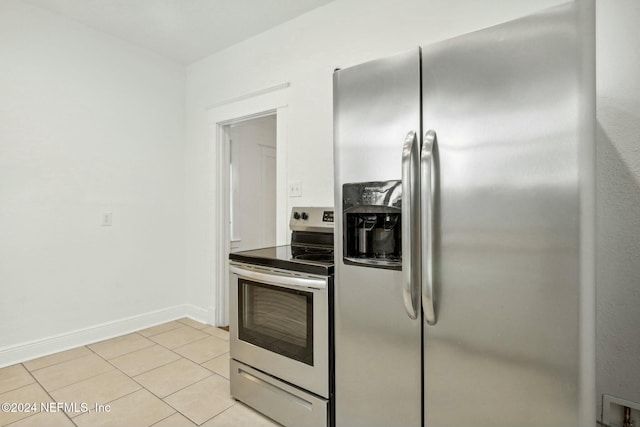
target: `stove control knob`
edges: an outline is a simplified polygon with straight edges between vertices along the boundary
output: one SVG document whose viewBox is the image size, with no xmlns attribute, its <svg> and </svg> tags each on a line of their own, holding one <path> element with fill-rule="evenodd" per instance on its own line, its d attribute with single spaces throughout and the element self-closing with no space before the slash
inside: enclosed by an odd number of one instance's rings
<svg viewBox="0 0 640 427">
<path fill-rule="evenodd" d="M 300 219 L 300 214 L 298 212 L 294 212 L 293 214 L 293 218 L 297 220 Z"/>
<path fill-rule="evenodd" d="M 308 218 L 308 214 L 306 212 L 302 212 L 301 214 L 301 218 L 304 220 L 307 220 Z"/>
</svg>

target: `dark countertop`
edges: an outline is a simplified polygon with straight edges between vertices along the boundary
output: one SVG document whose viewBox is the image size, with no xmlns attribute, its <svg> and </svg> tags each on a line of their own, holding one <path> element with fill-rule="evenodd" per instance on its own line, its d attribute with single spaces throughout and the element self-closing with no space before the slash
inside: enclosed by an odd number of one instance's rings
<svg viewBox="0 0 640 427">
<path fill-rule="evenodd" d="M 270 247 L 231 253 L 229 255 L 230 260 L 268 267 L 278 268 L 280 269 L 320 275 L 329 276 L 334 274 L 334 262 L 293 259 L 290 245 L 284 245 L 282 246 Z"/>
</svg>

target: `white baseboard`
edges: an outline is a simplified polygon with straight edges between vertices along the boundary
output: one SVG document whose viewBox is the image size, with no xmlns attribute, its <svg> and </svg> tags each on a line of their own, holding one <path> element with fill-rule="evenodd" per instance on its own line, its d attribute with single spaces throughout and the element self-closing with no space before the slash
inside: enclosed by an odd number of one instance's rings
<svg viewBox="0 0 640 427">
<path fill-rule="evenodd" d="M 200 322 L 212 324 L 208 320 L 210 314 L 208 310 L 189 304 L 183 304 L 164 309 L 96 325 L 23 343 L 0 348 L 0 368 L 66 350 L 112 338 L 184 317 L 189 317 Z"/>
<path fill-rule="evenodd" d="M 216 317 L 216 307 L 212 306 L 208 307 L 207 309 L 189 304 L 186 304 L 187 312 L 186 316 L 194 320 L 211 325 L 216 326 L 229 326 L 225 324 L 221 324 Z"/>
<path fill-rule="evenodd" d="M 190 318 L 196 321 L 207 324 L 214 325 L 210 318 L 208 310 L 191 304 L 185 304 L 185 315 Z"/>
</svg>

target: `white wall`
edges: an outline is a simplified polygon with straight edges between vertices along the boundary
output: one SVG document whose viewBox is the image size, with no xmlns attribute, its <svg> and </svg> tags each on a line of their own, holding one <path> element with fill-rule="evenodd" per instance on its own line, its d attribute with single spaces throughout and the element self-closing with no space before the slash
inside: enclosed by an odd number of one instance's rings
<svg viewBox="0 0 640 427">
<path fill-rule="evenodd" d="M 338 0 L 191 65 L 187 69 L 187 195 L 187 279 L 190 301 L 209 306 L 214 306 L 214 262 L 216 254 L 210 242 L 215 241 L 214 225 L 210 221 L 214 208 L 215 173 L 212 169 L 213 137 L 207 123 L 206 107 L 217 103 L 287 82 L 291 82 L 286 172 L 289 180 L 300 180 L 302 185 L 302 197 L 289 199 L 287 209 L 294 205 L 333 205 L 332 108 L 332 73 L 335 68 L 349 66 L 516 18 L 564 2 L 560 0 L 493 0 L 489 2 L 472 0 Z"/>
<path fill-rule="evenodd" d="M 186 303 L 184 276 L 184 122 L 185 68 L 148 52 L 45 11 L 11 0 L 0 1 L 0 366 L 12 362 L 12 358 L 32 356 L 123 330 L 112 323 Z M 113 212 L 113 227 L 101 227 L 102 212 Z M 94 334 L 81 332 L 99 326 Z M 141 322 L 125 323 L 125 329 Z"/>
<path fill-rule="evenodd" d="M 597 5 L 597 126 L 596 130 L 597 146 L 597 328 L 597 388 L 599 397 L 604 393 L 640 403 L 640 3 L 636 0 L 598 0 Z M 636 412 L 636 424 L 640 423 L 640 413 Z"/>
</svg>

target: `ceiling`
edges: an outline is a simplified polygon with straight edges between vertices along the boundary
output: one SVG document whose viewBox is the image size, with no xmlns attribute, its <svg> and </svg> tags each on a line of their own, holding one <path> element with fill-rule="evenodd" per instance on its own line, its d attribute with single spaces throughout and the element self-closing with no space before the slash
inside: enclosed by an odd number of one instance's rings
<svg viewBox="0 0 640 427">
<path fill-rule="evenodd" d="M 188 64 L 256 35 L 318 7 L 325 5 L 334 0 L 22 0 L 22 1 L 53 12 L 92 28 L 145 48 L 184 64 Z"/>
</svg>

